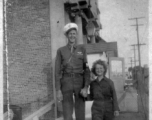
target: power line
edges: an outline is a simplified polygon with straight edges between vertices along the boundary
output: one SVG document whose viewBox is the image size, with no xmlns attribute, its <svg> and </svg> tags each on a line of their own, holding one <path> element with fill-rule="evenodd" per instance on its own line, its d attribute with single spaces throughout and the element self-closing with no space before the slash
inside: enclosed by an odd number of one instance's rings
<svg viewBox="0 0 152 120">
<path fill-rule="evenodd" d="M 146 37 L 144 37 L 147 29 L 148 27 L 148 23 L 146 21 L 145 28 L 143 31 L 144 31 L 142 37 L 140 41 L 144 42 L 143 41 L 143 39 Z"/>
<path fill-rule="evenodd" d="M 135 26 L 136 27 L 137 35 L 137 40 L 138 52 L 139 66 L 140 68 L 141 66 L 141 61 L 140 48 L 139 35 L 139 26 L 143 26 L 143 24 L 138 24 L 138 19 L 142 19 L 146 17 L 137 17 L 139 18 L 135 17 L 137 18 L 129 18 L 129 20 L 136 20 L 136 24 L 135 25 L 131 25 L 131 26 Z"/>
<path fill-rule="evenodd" d="M 130 58 L 130 63 L 128 64 L 131 64 L 131 68 L 133 68 L 132 62 L 133 64 L 134 62 L 132 58 L 131 56 Z"/>
<path fill-rule="evenodd" d="M 136 65 L 136 61 L 140 61 L 138 60 L 136 60 L 136 47 L 135 49 L 136 45 L 138 47 L 139 45 L 139 47 L 143 45 L 147 45 L 144 43 L 140 44 L 131 44 L 133 45 L 130 45 L 134 47 L 132 50 L 134 50 L 134 57 L 135 67 Z"/>
<path fill-rule="evenodd" d="M 136 44 L 138 48 L 138 54 L 139 66 L 139 70 L 140 74 L 142 74 L 141 67 L 141 59 L 140 46 L 142 45 L 146 45 L 144 44 L 140 44 L 139 37 L 139 26 L 143 26 L 143 24 L 138 24 L 138 19 L 142 19 L 145 17 L 137 17 L 139 18 L 135 17 L 137 18 L 131 18 L 128 20 L 136 20 L 136 24 L 135 25 L 131 25 L 131 26 L 135 26 L 136 27 L 137 35 L 137 44 Z M 140 94 L 140 97 L 142 105 L 144 112 L 145 117 L 144 115 L 145 119 L 146 117 L 146 116 L 143 103 L 143 102 Z M 137 93 L 141 94 L 139 90 L 137 90 Z M 138 87 L 139 89 L 139 84 Z"/>
<path fill-rule="evenodd" d="M 132 56 L 131 58 L 130 56 L 130 62 L 127 64 L 131 64 L 132 69 L 134 66 L 135 68 L 135 62 L 139 61 L 137 60 L 134 61 Z"/>
</svg>

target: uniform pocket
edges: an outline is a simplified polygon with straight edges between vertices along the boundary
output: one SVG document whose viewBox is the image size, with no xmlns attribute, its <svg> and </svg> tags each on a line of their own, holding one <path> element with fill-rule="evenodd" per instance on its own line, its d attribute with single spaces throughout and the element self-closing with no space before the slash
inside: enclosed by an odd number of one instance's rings
<svg viewBox="0 0 152 120">
<path fill-rule="evenodd" d="M 77 55 L 77 58 L 83 60 L 83 55 Z"/>
<path fill-rule="evenodd" d="M 73 83 L 71 78 L 69 77 L 63 77 L 63 79 L 61 81 L 61 87 L 62 91 L 65 91 L 72 90 L 73 86 Z"/>
</svg>

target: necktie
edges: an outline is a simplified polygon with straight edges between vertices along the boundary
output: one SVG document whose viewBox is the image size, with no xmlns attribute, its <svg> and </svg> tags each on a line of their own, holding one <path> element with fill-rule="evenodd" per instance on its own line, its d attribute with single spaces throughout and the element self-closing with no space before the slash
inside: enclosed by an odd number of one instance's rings
<svg viewBox="0 0 152 120">
<path fill-rule="evenodd" d="M 73 44 L 71 47 L 71 53 L 73 53 Z"/>
</svg>

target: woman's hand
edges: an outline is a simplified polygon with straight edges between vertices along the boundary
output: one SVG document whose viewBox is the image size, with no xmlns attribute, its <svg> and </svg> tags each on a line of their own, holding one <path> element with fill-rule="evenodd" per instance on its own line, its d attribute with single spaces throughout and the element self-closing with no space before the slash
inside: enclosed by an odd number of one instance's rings
<svg viewBox="0 0 152 120">
<path fill-rule="evenodd" d="M 119 116 L 119 111 L 114 111 L 114 116 Z"/>
</svg>

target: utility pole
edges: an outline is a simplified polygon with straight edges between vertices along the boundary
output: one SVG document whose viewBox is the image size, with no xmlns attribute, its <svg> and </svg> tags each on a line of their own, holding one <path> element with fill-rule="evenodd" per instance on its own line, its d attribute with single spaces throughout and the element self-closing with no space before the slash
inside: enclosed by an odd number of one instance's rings
<svg viewBox="0 0 152 120">
<path fill-rule="evenodd" d="M 128 64 L 131 64 L 131 71 L 133 70 L 133 64 L 134 62 L 132 58 L 134 57 L 130 57 L 130 63 Z M 131 73 L 132 73 L 133 72 L 131 72 Z"/>
<path fill-rule="evenodd" d="M 138 47 L 138 44 L 132 44 L 131 46 L 135 47 L 133 49 L 131 50 L 134 50 L 134 62 L 136 67 L 136 62 L 140 60 L 136 60 L 136 49 L 135 48 L 137 45 Z M 143 45 L 147 45 L 144 43 L 140 44 L 139 43 L 139 46 Z"/>
<path fill-rule="evenodd" d="M 137 17 L 139 18 L 135 17 L 137 18 L 131 18 L 128 20 L 136 20 L 136 24 L 135 25 L 131 25 L 131 26 L 135 26 L 136 27 L 137 35 L 137 39 L 138 53 L 139 67 L 139 71 L 141 72 L 139 72 L 141 76 L 141 79 L 140 81 L 140 79 L 137 80 L 137 93 L 139 93 L 141 104 L 142 102 L 142 108 L 138 108 L 141 109 L 138 111 L 144 110 L 144 116 L 145 120 L 147 119 L 147 116 L 146 115 L 144 106 L 143 101 L 141 97 L 142 93 L 141 95 L 141 87 L 142 89 L 141 85 L 141 81 L 143 78 L 141 66 L 141 58 L 140 54 L 141 56 L 140 51 L 140 46 L 142 45 L 146 45 L 144 44 L 140 44 L 139 39 L 139 32 L 138 28 L 139 26 L 143 26 L 143 24 L 138 24 L 138 19 L 141 19 L 145 17 Z M 138 105 L 141 105 L 139 103 L 138 101 Z M 138 100 L 139 102 L 139 97 Z"/>
<path fill-rule="evenodd" d="M 132 62 L 133 64 L 134 61 L 132 59 L 132 57 L 130 57 L 131 61 L 130 59 L 131 68 L 133 68 Z"/>
<path fill-rule="evenodd" d="M 135 68 L 136 66 L 136 50 L 135 52 L 136 48 L 135 50 L 135 45 L 136 44 L 130 45 L 134 47 L 133 49 L 134 51 L 134 58 Z"/>
<path fill-rule="evenodd" d="M 136 24 L 135 25 L 131 25 L 131 26 L 135 26 L 136 27 L 137 35 L 137 39 L 138 51 L 138 55 L 139 63 L 139 67 L 141 67 L 141 59 L 140 52 L 140 48 L 139 35 L 139 31 L 138 27 L 141 26 L 143 26 L 143 24 L 138 24 L 138 19 L 143 19 L 145 17 L 140 17 L 136 18 L 131 18 L 128 20 L 136 20 Z"/>
</svg>

